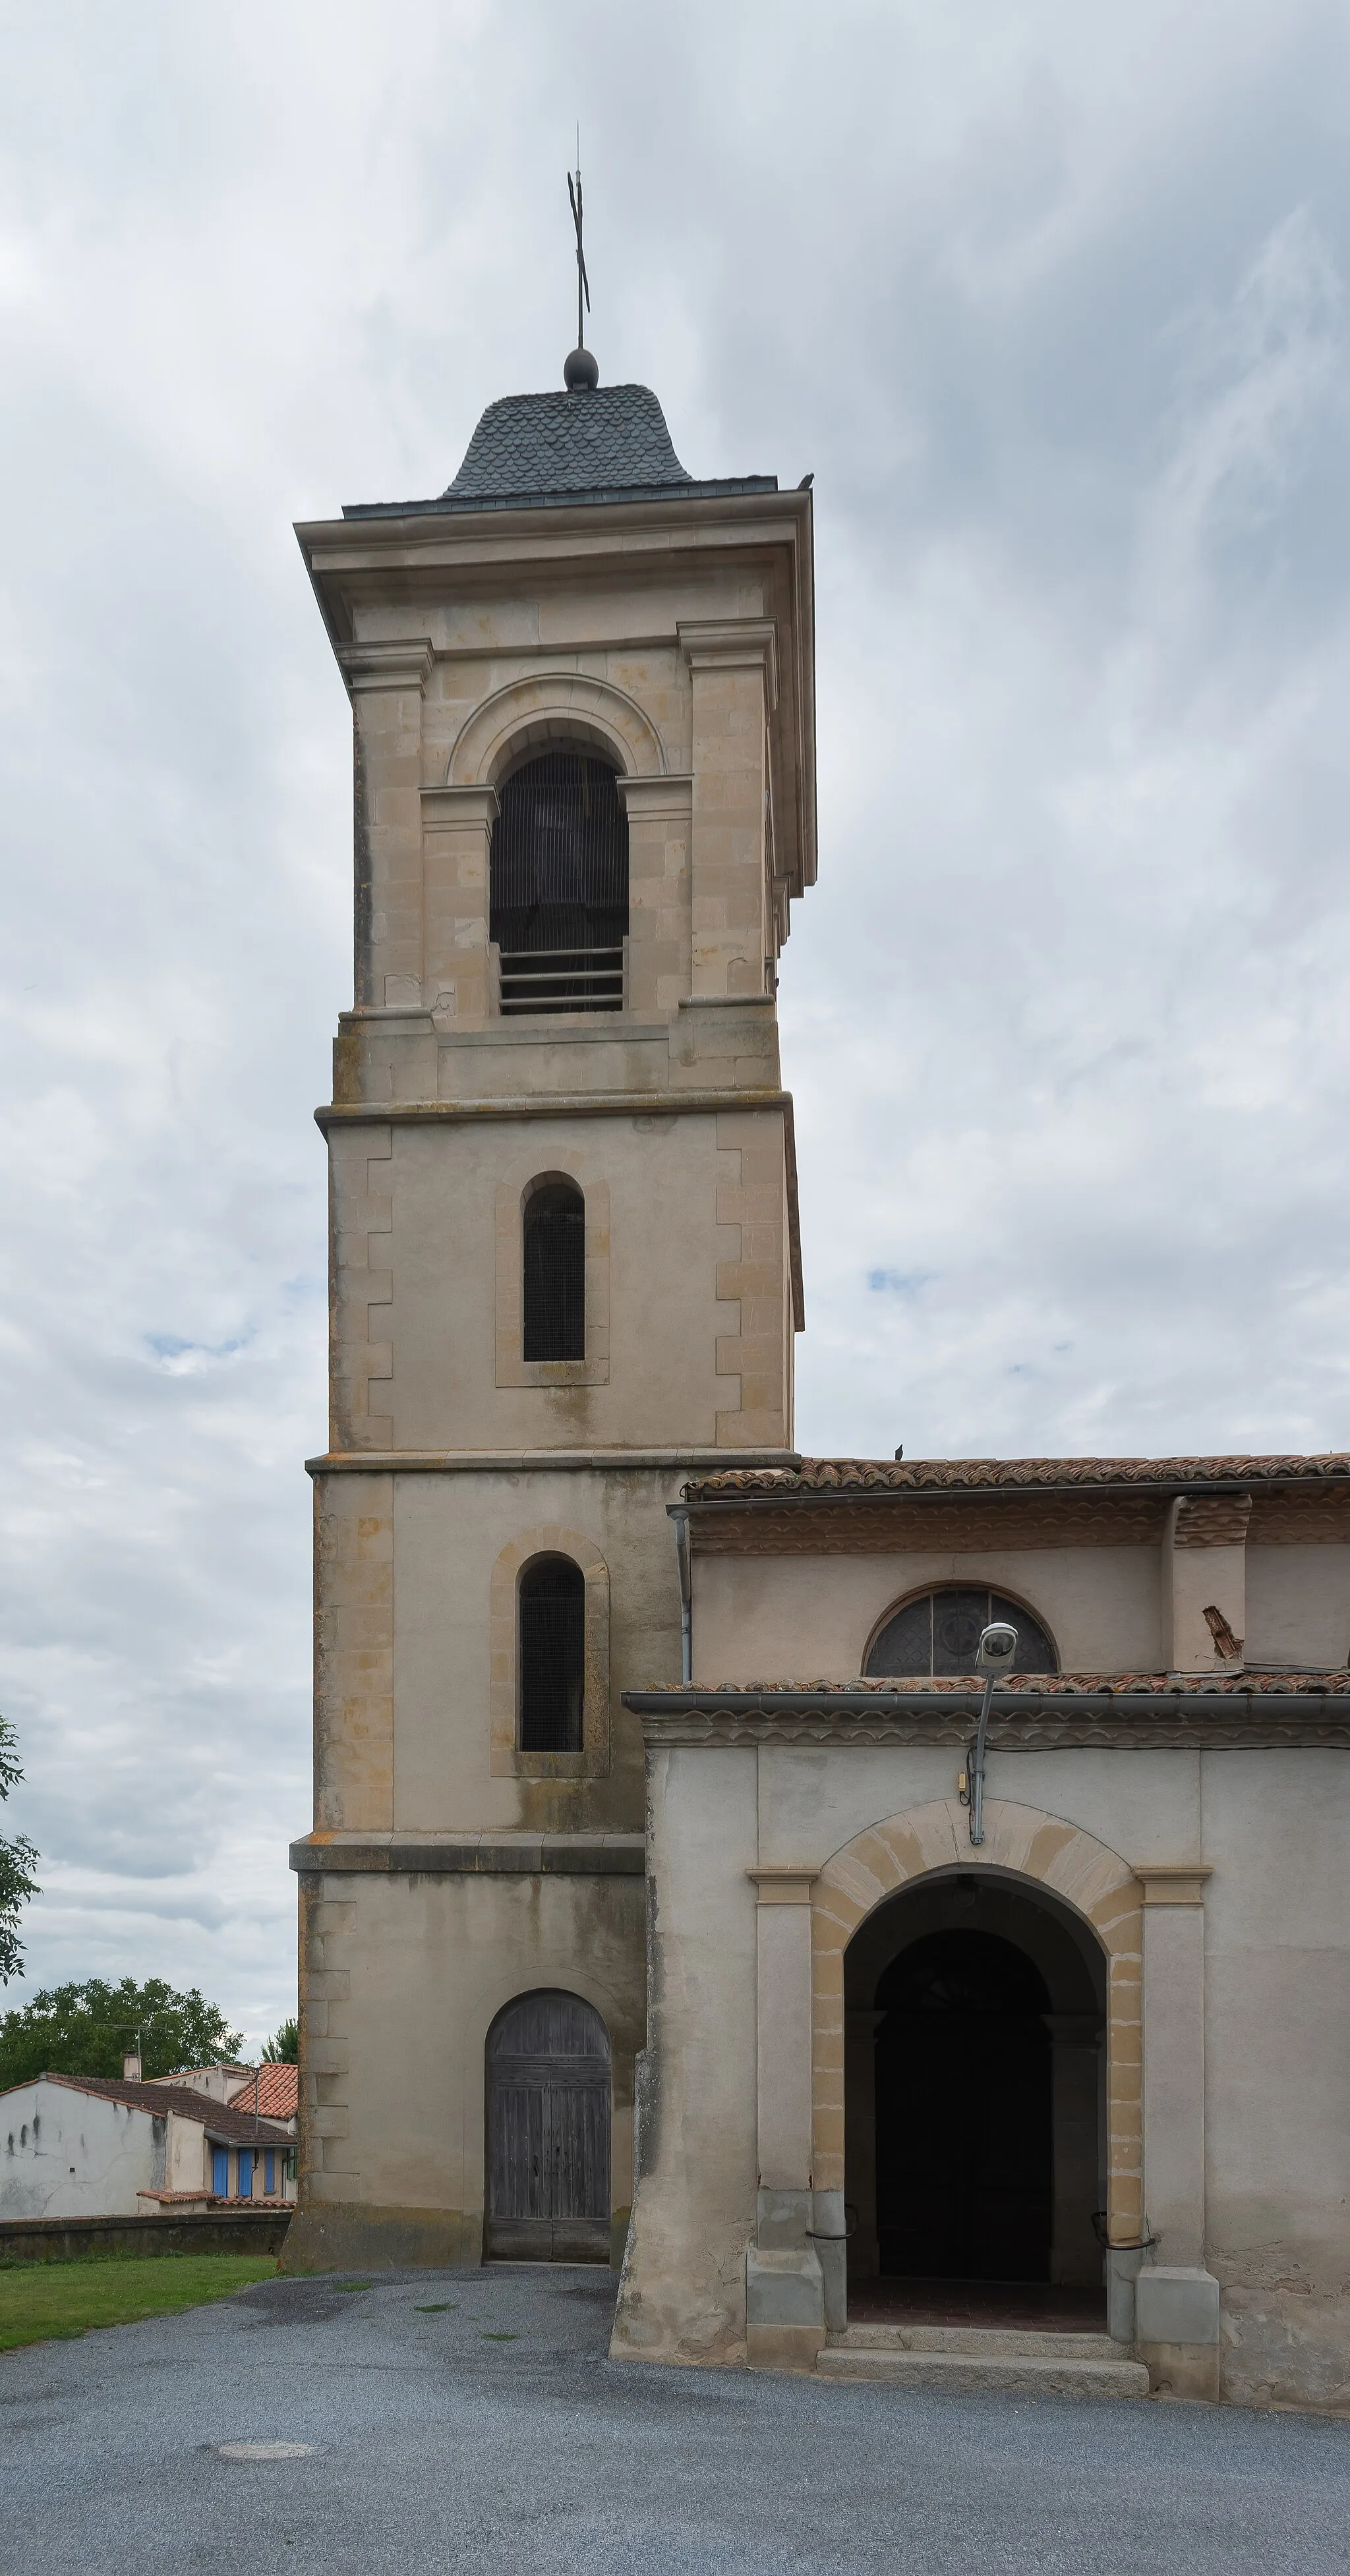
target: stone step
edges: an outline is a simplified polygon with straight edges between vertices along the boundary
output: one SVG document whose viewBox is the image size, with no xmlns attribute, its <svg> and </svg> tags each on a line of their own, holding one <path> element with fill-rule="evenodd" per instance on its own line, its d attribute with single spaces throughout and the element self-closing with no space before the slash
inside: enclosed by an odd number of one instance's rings
<svg viewBox="0 0 1350 2576">
<path fill-rule="evenodd" d="M 826 2338 L 830 2349 L 1003 2355 L 1009 2357 L 1040 2355 L 1112 2361 L 1122 2358 L 1122 2347 L 1106 2333 L 1048 2329 L 1016 2329 L 907 2323 L 901 2324 L 855 2324 Z"/>
<path fill-rule="evenodd" d="M 1103 2358 L 1067 2350 L 1008 2350 L 1022 2339 L 1012 2334 L 1003 2339 L 987 2330 L 967 2349 L 915 2349 L 894 2344 L 878 2347 L 834 2341 L 817 2355 L 816 2374 L 830 2380 L 869 2381 L 895 2386 L 945 2388 L 958 2392 L 993 2391 L 1022 2394 L 1037 2393 L 1101 2399 L 1144 2398 L 1150 2392 L 1146 2366 L 1127 2358 Z M 1047 2335 L 1027 2338 L 1041 2346 L 1056 2340 Z M 1085 2339 L 1065 2336 L 1062 2345 L 1073 2345 Z"/>
</svg>

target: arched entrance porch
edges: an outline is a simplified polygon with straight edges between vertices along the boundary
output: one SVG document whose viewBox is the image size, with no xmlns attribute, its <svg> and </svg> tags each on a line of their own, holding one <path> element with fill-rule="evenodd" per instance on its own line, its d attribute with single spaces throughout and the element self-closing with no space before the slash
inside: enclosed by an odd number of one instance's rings
<svg viewBox="0 0 1350 2576">
<path fill-rule="evenodd" d="M 1105 1954 L 1090 1928 L 1040 1886 L 1002 1871 L 956 1870 L 927 1873 L 865 1917 L 845 1954 L 845 2198 L 853 2230 L 849 2250 L 850 2292 L 866 2283 L 995 2282 L 1101 2288 L 1101 2258 L 1093 2214 L 1105 2209 Z"/>
<path fill-rule="evenodd" d="M 972 2034 L 955 2026 L 983 2003 L 987 2022 L 1019 2001 L 1023 2050 L 1022 2229 L 1039 2226 L 1044 2278 L 1080 2283 L 1089 2264 L 1100 2279 L 1095 2236 L 1089 2254 L 1082 2232 L 1103 2205 L 1111 2244 L 1136 2243 L 1141 2223 L 1141 1888 L 1128 1863 L 1079 1827 L 1007 1801 L 987 1802 L 985 1844 L 971 1847 L 965 1811 L 955 1799 L 917 1808 L 870 1827 L 832 1856 L 812 1885 L 813 2015 L 812 2178 L 818 2212 L 835 2214 L 841 2237 L 850 2202 L 859 2217 L 855 2275 L 880 2279 L 883 2250 L 877 2218 L 914 2197 L 914 2171 L 877 2171 L 876 2021 L 849 2046 L 847 2011 L 878 2013 L 877 1990 L 892 1972 L 897 1984 L 882 1998 L 882 2019 L 895 2018 L 883 2116 L 893 2143 L 897 2116 L 893 2062 L 918 2016 L 942 2003 L 943 1943 L 923 1956 L 897 1971 L 895 1962 L 935 1935 L 948 1938 L 946 2007 L 954 2005 L 944 2043 L 950 2050 Z M 963 1929 L 1006 1942 L 1030 1973 L 1002 1961 L 1006 1981 L 999 1990 L 997 1955 L 986 1950 L 962 2004 L 950 1936 Z M 1045 2148 L 1045 2086 L 1035 2074 L 1029 2023 L 1049 2015 L 1049 2173 Z M 1074 2186 L 1055 2199 L 1055 2016 L 1067 2003 L 1072 2019 L 1061 2029 L 1060 2179 Z M 866 2172 L 869 2106 L 858 2101 L 859 2042 L 872 2047 L 872 2171 Z M 1074 2039 L 1092 2052 L 1090 2114 L 1087 2099 L 1085 2057 L 1069 2070 Z M 914 2259 L 911 2251 L 893 2237 L 888 2258 Z M 983 2219 L 986 2264 L 991 2214 L 987 2199 Z M 871 1975 L 872 2002 L 855 2000 Z M 851 2088 L 854 2137 L 848 2139 Z"/>
</svg>

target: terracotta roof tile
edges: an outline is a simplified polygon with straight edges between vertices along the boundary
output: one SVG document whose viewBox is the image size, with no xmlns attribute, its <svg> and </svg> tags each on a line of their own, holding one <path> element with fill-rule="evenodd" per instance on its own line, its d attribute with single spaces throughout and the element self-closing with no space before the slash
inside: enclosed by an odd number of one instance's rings
<svg viewBox="0 0 1350 2576">
<path fill-rule="evenodd" d="M 996 1701 L 1016 1695 L 1034 1698 L 1088 1694 L 1107 1696 L 1280 1696 L 1299 1695 L 1350 1696 L 1350 1670 L 1179 1674 L 1142 1673 L 1011 1675 L 997 1682 Z M 624 1698 L 690 1697 L 709 1702 L 735 1698 L 822 1697 L 899 1694 L 968 1696 L 983 1692 L 984 1676 L 869 1676 L 853 1679 L 740 1681 L 709 1685 L 676 1683 L 652 1684 Z"/>
<path fill-rule="evenodd" d="M 1324 1485 L 1350 1478 L 1350 1453 L 1313 1455 L 1227 1455 L 1203 1457 L 1131 1458 L 1112 1457 L 939 1460 L 803 1459 L 797 1468 L 728 1469 L 688 1483 L 684 1494 L 689 1501 L 760 1497 L 776 1499 L 837 1494 L 911 1494 L 924 1491 L 965 1492 L 1149 1486 L 1183 1487 L 1216 1483 L 1262 1486 L 1292 1483 Z"/>
<path fill-rule="evenodd" d="M 266 2062 L 258 2069 L 257 2084 L 258 2108 L 262 2116 L 280 2120 L 295 2119 L 298 2108 L 298 2068 L 295 2064 Z M 231 2104 L 239 2110 L 253 2111 L 255 2092 L 254 2079 L 251 2074 L 246 2082 L 230 2095 Z"/>
</svg>

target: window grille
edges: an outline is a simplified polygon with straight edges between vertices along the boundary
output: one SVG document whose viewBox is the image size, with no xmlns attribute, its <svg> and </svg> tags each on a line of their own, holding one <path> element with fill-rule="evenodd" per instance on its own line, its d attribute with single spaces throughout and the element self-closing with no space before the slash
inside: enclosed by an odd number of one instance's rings
<svg viewBox="0 0 1350 2576">
<path fill-rule="evenodd" d="M 585 1360 L 585 1212 L 583 1195 L 573 1184 L 558 1182 L 538 1187 L 526 1203 L 523 1226 L 523 1358 L 526 1362 Z"/>
<path fill-rule="evenodd" d="M 612 769 L 600 759 L 578 752 L 558 750 L 526 762 L 504 784 L 491 842 L 489 935 L 500 951 L 500 1006 L 503 1014 L 611 1011 L 623 1008 L 623 944 L 629 928 L 628 826 Z"/>
<path fill-rule="evenodd" d="M 987 1588 L 943 1587 L 906 1604 L 883 1628 L 866 1659 L 866 1675 L 899 1678 L 972 1675 L 978 1638 L 983 1627 L 995 1621 L 1009 1621 L 1018 1631 L 1018 1647 L 1012 1670 L 1024 1674 L 1050 1674 L 1059 1670 L 1055 1650 L 1046 1631 L 1028 1610 Z"/>
<path fill-rule="evenodd" d="M 583 1747 L 584 1645 L 584 1576 L 572 1560 L 552 1555 L 536 1559 L 522 1571 L 519 1582 L 519 1676 L 520 1746 L 524 1751 L 575 1752 Z"/>
</svg>

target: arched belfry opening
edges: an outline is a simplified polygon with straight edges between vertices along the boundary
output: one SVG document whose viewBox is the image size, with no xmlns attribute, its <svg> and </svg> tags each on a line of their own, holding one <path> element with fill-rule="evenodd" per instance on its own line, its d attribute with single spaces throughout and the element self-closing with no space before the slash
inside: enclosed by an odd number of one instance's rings
<svg viewBox="0 0 1350 2576">
<path fill-rule="evenodd" d="M 629 930 L 629 829 L 613 765 L 593 749 L 561 745 L 520 763 L 499 788 L 499 812 L 491 834 L 489 935 L 499 954 L 500 1008 L 507 1015 L 617 1011 L 624 1002 L 624 946 Z"/>
<path fill-rule="evenodd" d="M 1040 1885 L 987 1867 L 926 1875 L 886 1902 L 858 1928 L 846 1954 L 846 2202 L 850 2214 L 849 2297 L 851 2314 L 917 2310 L 955 2318 L 1065 2311 L 1093 2319 L 1103 2296 L 1099 2225 L 1105 2202 L 1106 1961 L 1089 1927 Z"/>
</svg>

